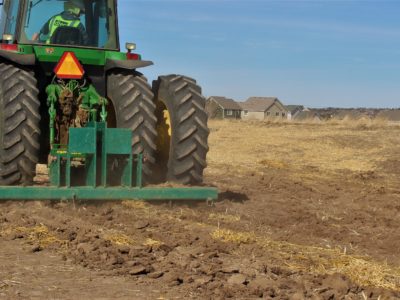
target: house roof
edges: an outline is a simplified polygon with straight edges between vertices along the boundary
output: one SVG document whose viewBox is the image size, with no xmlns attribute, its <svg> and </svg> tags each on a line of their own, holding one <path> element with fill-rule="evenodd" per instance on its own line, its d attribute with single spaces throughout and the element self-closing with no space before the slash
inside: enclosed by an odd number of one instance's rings
<svg viewBox="0 0 400 300">
<path fill-rule="evenodd" d="M 232 99 L 231 99 L 224 97 L 216 96 L 212 96 L 208 99 L 212 99 L 220 105 L 223 109 L 238 110 L 242 110 L 241 106 L 235 101 Z"/>
<path fill-rule="evenodd" d="M 280 102 L 278 98 L 274 97 L 250 97 L 249 99 L 244 102 L 240 103 L 243 109 L 254 112 L 264 112 L 270 107 L 277 101 L 284 107 Z"/>
<path fill-rule="evenodd" d="M 302 105 L 287 105 L 285 106 L 287 110 L 288 111 L 292 113 L 292 114 L 298 111 L 300 111 L 304 110 L 304 106 Z"/>
<path fill-rule="evenodd" d="M 313 111 L 309 110 L 307 111 L 302 111 L 298 114 L 295 116 L 294 120 L 298 121 L 315 120 L 320 120 L 320 118 L 319 114 Z"/>
</svg>

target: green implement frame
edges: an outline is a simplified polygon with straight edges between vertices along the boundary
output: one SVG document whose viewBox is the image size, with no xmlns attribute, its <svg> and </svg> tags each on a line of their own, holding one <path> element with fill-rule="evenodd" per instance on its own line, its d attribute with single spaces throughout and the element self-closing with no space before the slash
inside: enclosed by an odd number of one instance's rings
<svg viewBox="0 0 400 300">
<path fill-rule="evenodd" d="M 201 200 L 214 201 L 217 197 L 217 188 L 190 187 L 186 188 L 170 188 L 148 187 L 141 188 L 109 187 L 105 188 L 101 187 L 94 188 L 90 187 L 73 187 L 69 188 L 63 187 L 0 187 L 0 199 L 3 200 L 86 200 Z"/>
<path fill-rule="evenodd" d="M 140 200 L 204 200 L 213 201 L 217 199 L 218 193 L 217 188 L 195 187 L 170 188 L 166 187 L 142 187 L 142 154 L 133 155 L 131 146 L 132 132 L 127 129 L 106 128 L 106 122 L 91 122 L 82 128 L 70 128 L 68 145 L 52 145 L 49 167 L 50 186 L 24 187 L 0 186 L 0 200 Z"/>
</svg>

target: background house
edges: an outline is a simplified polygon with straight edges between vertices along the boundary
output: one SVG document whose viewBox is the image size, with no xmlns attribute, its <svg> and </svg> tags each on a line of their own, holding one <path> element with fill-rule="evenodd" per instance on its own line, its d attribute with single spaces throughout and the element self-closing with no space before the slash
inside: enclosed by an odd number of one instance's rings
<svg viewBox="0 0 400 300">
<path fill-rule="evenodd" d="M 304 108 L 304 109 L 296 114 L 294 118 L 292 118 L 293 121 L 304 122 L 312 121 L 315 122 L 321 122 L 321 118 L 319 114 L 316 112 L 307 108 Z"/>
<path fill-rule="evenodd" d="M 207 99 L 206 104 L 206 110 L 210 118 L 225 119 L 240 119 L 242 110 L 239 104 L 232 99 L 216 96 L 212 96 Z"/>
<path fill-rule="evenodd" d="M 251 97 L 244 102 L 240 103 L 242 110 L 242 119 L 246 120 L 251 119 L 263 120 L 274 119 L 287 119 L 287 110 L 285 106 L 280 102 L 278 98 L 274 97 Z"/>
<path fill-rule="evenodd" d="M 294 119 L 298 114 L 304 110 L 304 106 L 300 105 L 286 105 L 287 115 L 287 119 L 290 120 Z"/>
</svg>

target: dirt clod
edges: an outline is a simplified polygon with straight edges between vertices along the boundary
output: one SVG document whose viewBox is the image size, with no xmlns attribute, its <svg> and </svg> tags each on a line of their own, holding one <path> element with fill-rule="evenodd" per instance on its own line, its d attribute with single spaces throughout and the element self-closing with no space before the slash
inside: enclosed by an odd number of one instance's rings
<svg viewBox="0 0 400 300">
<path fill-rule="evenodd" d="M 146 274 L 147 272 L 147 271 L 146 267 L 140 266 L 134 266 L 136 267 L 132 267 L 129 272 L 130 275 L 137 275 Z"/>
<path fill-rule="evenodd" d="M 244 285 L 247 281 L 247 277 L 241 274 L 235 274 L 230 277 L 227 282 L 232 285 Z"/>
<path fill-rule="evenodd" d="M 153 279 L 157 279 L 163 276 L 164 274 L 164 272 L 160 271 L 155 271 L 157 272 L 153 272 L 149 274 L 148 273 L 148 277 Z"/>
<path fill-rule="evenodd" d="M 38 244 L 36 245 L 35 245 L 31 248 L 31 252 L 33 252 L 33 253 L 42 251 L 44 249 Z"/>
<path fill-rule="evenodd" d="M 139 229 L 143 229 L 149 226 L 149 222 L 145 221 L 139 221 L 135 223 L 134 228 Z"/>
</svg>

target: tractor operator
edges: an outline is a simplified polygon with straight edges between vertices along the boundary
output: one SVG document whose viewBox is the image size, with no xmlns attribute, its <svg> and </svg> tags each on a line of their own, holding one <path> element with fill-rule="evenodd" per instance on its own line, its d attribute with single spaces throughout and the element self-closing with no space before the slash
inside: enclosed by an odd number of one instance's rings
<svg viewBox="0 0 400 300">
<path fill-rule="evenodd" d="M 61 13 L 54 16 L 47 21 L 43 26 L 39 33 L 35 33 L 32 38 L 32 40 L 37 41 L 41 37 L 41 41 L 46 41 L 46 44 L 50 44 L 52 37 L 56 31 L 60 27 L 71 27 L 79 29 L 83 41 L 83 45 L 88 45 L 88 36 L 85 28 L 80 19 L 81 14 L 85 14 L 85 6 L 82 0 L 69 0 L 64 3 L 64 11 Z"/>
</svg>

